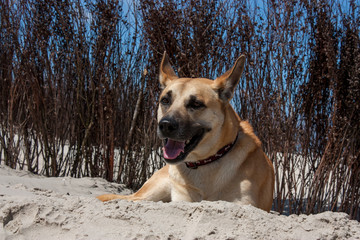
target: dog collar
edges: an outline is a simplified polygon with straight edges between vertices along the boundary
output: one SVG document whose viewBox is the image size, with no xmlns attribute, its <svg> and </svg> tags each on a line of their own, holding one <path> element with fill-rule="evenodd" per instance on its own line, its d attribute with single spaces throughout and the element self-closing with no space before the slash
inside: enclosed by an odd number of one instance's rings
<svg viewBox="0 0 360 240">
<path fill-rule="evenodd" d="M 238 133 L 235 139 L 232 143 L 226 145 L 219 150 L 215 155 L 211 156 L 206 159 L 195 162 L 185 162 L 186 166 L 191 169 L 196 169 L 200 166 L 202 166 L 213 162 L 221 158 L 229 152 L 235 144 L 238 138 Z"/>
</svg>

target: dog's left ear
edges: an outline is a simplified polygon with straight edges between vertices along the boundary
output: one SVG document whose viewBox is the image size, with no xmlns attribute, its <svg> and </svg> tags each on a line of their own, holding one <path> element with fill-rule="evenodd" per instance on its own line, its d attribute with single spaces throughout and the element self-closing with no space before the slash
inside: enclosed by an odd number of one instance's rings
<svg viewBox="0 0 360 240">
<path fill-rule="evenodd" d="M 233 96 L 235 88 L 239 82 L 242 73 L 244 68 L 245 61 L 245 57 L 246 56 L 242 55 L 236 61 L 233 67 L 228 71 L 224 74 L 214 80 L 213 86 L 216 91 L 218 92 L 220 99 L 227 102 L 231 100 Z"/>
<path fill-rule="evenodd" d="M 167 56 L 166 50 L 163 55 L 163 56 L 160 67 L 159 80 L 160 83 L 162 88 L 165 88 L 168 83 L 173 80 L 178 79 L 178 77 L 170 64 L 168 54 Z"/>
</svg>

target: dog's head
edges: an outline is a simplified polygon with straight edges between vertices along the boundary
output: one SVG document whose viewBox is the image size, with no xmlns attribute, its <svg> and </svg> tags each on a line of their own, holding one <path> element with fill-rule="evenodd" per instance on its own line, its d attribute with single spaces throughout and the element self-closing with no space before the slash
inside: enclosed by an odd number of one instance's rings
<svg viewBox="0 0 360 240">
<path fill-rule="evenodd" d="M 225 109 L 233 96 L 234 90 L 239 81 L 242 72 L 244 68 L 245 57 L 241 56 L 235 63 L 231 69 L 221 76 L 214 80 L 202 78 L 179 78 L 175 73 L 169 62 L 168 56 L 165 52 L 160 67 L 159 81 L 163 89 L 159 99 L 158 120 L 158 136 L 164 141 L 163 154 L 167 163 L 174 164 L 184 161 L 193 161 L 205 158 L 211 154 L 217 146 L 220 138 L 225 119 Z"/>
</svg>

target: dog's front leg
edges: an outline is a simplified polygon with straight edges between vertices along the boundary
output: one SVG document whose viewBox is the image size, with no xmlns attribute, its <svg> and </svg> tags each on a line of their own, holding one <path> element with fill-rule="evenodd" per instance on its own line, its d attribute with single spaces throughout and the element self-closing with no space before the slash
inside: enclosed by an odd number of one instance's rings
<svg viewBox="0 0 360 240">
<path fill-rule="evenodd" d="M 111 194 L 107 194 L 96 197 L 102 201 L 107 201 L 117 199 L 123 199 L 133 201 L 145 200 L 150 201 L 160 201 L 167 202 L 171 201 L 171 192 L 170 181 L 168 175 L 168 166 L 166 166 L 156 172 L 151 178 L 147 180 L 143 186 L 135 193 L 127 196 L 121 195 Z"/>
<path fill-rule="evenodd" d="M 200 190 L 186 185 L 179 184 L 172 182 L 171 191 L 171 201 L 178 201 L 195 202 L 199 202 L 203 200 L 203 198 Z"/>
</svg>

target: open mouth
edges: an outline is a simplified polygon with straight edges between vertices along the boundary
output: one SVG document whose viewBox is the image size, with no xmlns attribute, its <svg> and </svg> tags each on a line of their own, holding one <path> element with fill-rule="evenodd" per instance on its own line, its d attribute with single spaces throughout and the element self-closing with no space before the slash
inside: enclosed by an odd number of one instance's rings
<svg viewBox="0 0 360 240">
<path fill-rule="evenodd" d="M 204 135 L 204 129 L 200 129 L 191 139 L 185 141 L 181 141 L 170 139 L 168 138 L 164 139 L 163 155 L 166 161 L 170 164 L 174 164 L 179 162 L 185 159 L 190 152 L 195 149 L 199 142 L 200 142 Z"/>
</svg>

